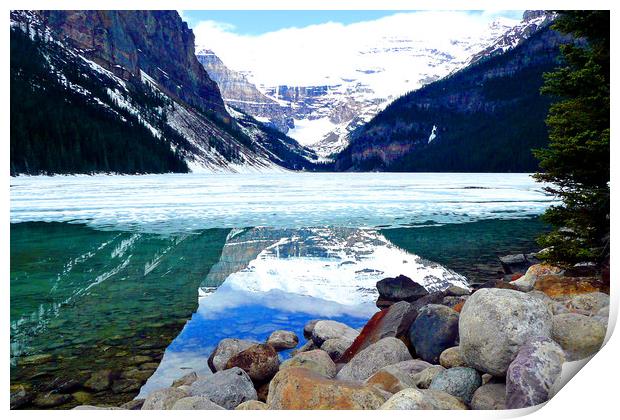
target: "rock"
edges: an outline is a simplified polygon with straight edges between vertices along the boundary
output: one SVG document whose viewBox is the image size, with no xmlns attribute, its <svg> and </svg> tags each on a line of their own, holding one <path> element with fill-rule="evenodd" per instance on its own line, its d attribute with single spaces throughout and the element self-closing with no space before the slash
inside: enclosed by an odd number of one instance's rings
<svg viewBox="0 0 620 420">
<path fill-rule="evenodd" d="M 355 355 L 372 344 L 386 337 L 404 337 L 416 315 L 410 304 L 404 301 L 400 301 L 376 313 L 366 324 L 351 346 L 347 349 L 337 362 L 346 363 L 352 359 Z"/>
<path fill-rule="evenodd" d="M 534 285 L 539 278 L 545 275 L 554 274 L 559 274 L 563 271 L 559 268 L 548 264 L 536 264 L 529 267 L 525 275 L 516 280 L 511 282 L 511 284 L 521 291 L 527 292 L 531 291 L 534 287 Z"/>
<path fill-rule="evenodd" d="M 447 369 L 454 367 L 465 367 L 467 366 L 461 355 L 459 347 L 455 346 L 456 347 L 451 347 L 447 349 L 442 352 L 439 358 L 439 362 L 441 366 L 445 367 Z"/>
<path fill-rule="evenodd" d="M 265 410 L 269 409 L 269 407 L 266 403 L 259 401 L 254 400 L 250 401 L 247 401 L 242 403 L 235 408 L 235 410 Z"/>
<path fill-rule="evenodd" d="M 404 389 L 416 387 L 415 386 L 413 379 L 408 375 L 403 372 L 396 369 L 390 369 L 386 367 L 375 373 L 365 381 L 366 384 L 376 386 L 385 391 L 389 392 L 390 394 L 394 394 Z"/>
<path fill-rule="evenodd" d="M 416 386 L 421 389 L 428 389 L 433 380 L 437 375 L 445 370 L 444 366 L 436 365 L 431 365 L 431 366 L 414 375 L 413 379 Z"/>
<path fill-rule="evenodd" d="M 189 397 L 181 398 L 174 403 L 171 408 L 173 410 L 223 410 L 224 408 L 214 403 L 206 397 L 202 396 L 191 396 Z"/>
<path fill-rule="evenodd" d="M 406 345 L 399 339 L 392 337 L 386 337 L 362 350 L 353 357 L 337 374 L 337 378 L 343 380 L 356 380 L 361 381 L 368 378 L 383 367 L 403 361 L 412 359 Z"/>
<path fill-rule="evenodd" d="M 562 365 L 565 361 L 564 353 L 558 344 L 546 337 L 537 337 L 529 340 L 522 346 L 516 357 L 509 366 L 506 377 L 506 409 L 512 409 L 529 407 L 545 402 L 550 398 L 549 394 L 553 385 L 560 376 L 562 371 Z"/>
<path fill-rule="evenodd" d="M 119 376 L 118 373 L 108 369 L 104 369 L 93 373 L 88 380 L 84 383 L 84 387 L 91 390 L 96 391 L 101 391 L 107 389 L 112 385 L 112 381 Z"/>
<path fill-rule="evenodd" d="M 552 315 L 549 309 L 541 300 L 522 292 L 504 289 L 482 289 L 475 292 L 466 302 L 460 315 L 459 325 L 460 347 L 461 354 L 467 365 L 495 376 L 504 376 L 509 364 L 513 360 L 522 344 L 532 337 L 551 335 L 552 321 Z"/>
<path fill-rule="evenodd" d="M 495 378 L 491 375 L 487 373 L 481 374 L 482 380 L 483 385 L 489 383 L 495 383 L 491 381 L 495 380 L 493 379 Z"/>
<path fill-rule="evenodd" d="M 468 367 L 454 367 L 443 371 L 437 374 L 432 381 L 429 388 L 445 392 L 458 398 L 466 403 L 470 402 L 475 391 L 481 386 L 482 382 L 481 376 L 475 369 Z"/>
<path fill-rule="evenodd" d="M 380 408 L 383 410 L 464 410 L 468 408 L 463 403 L 453 396 L 444 392 L 433 390 L 422 390 L 413 388 L 409 388 L 399 392 L 388 399 Z"/>
<path fill-rule="evenodd" d="M 185 385 L 190 385 L 198 379 L 197 373 L 193 371 L 189 373 L 176 380 L 172 382 L 172 387 L 179 387 Z"/>
<path fill-rule="evenodd" d="M 540 262 L 536 256 L 537 255 L 533 254 L 521 254 L 509 255 L 499 258 L 503 269 L 506 274 L 509 274 L 521 272 L 526 272 L 529 268 L 531 266 Z"/>
<path fill-rule="evenodd" d="M 553 318 L 553 325 L 552 336 L 553 340 L 559 344 L 566 354 L 567 361 L 580 360 L 596 353 L 600 349 L 603 344 L 606 333 L 606 327 L 596 320 L 581 314 L 570 313 L 555 315 Z"/>
<path fill-rule="evenodd" d="M 135 392 L 139 391 L 142 385 L 141 381 L 134 379 L 119 379 L 114 381 L 111 388 L 114 393 L 122 393 Z"/>
<path fill-rule="evenodd" d="M 610 301 L 609 295 L 601 292 L 593 292 L 576 296 L 569 300 L 567 305 L 570 310 L 583 311 L 590 315 L 594 315 L 603 308 L 609 307 Z"/>
<path fill-rule="evenodd" d="M 352 341 L 358 336 L 359 332 L 352 328 L 340 322 L 328 320 L 320 320 L 315 325 L 312 331 L 312 340 L 319 348 L 327 339 L 336 338 L 346 339 Z"/>
<path fill-rule="evenodd" d="M 455 345 L 458 339 L 458 334 L 459 314 L 451 308 L 441 305 L 429 304 L 420 309 L 418 315 L 415 320 L 411 325 L 409 332 L 409 339 L 419 357 L 428 362 L 435 364 L 439 363 L 439 357 L 444 350 Z"/>
<path fill-rule="evenodd" d="M 208 365 L 213 373 L 224 370 L 229 359 L 246 349 L 254 345 L 258 344 L 257 342 L 248 340 L 232 339 L 223 339 L 218 344 L 208 359 Z"/>
<path fill-rule="evenodd" d="M 145 399 L 135 399 L 121 405 L 120 408 L 130 410 L 141 410 L 143 405 L 145 401 Z"/>
<path fill-rule="evenodd" d="M 546 275 L 539 278 L 534 285 L 534 290 L 540 290 L 552 298 L 570 297 L 581 294 L 596 292 L 609 292 L 609 287 L 602 282 L 600 278 L 596 277 L 569 277 L 562 275 Z"/>
<path fill-rule="evenodd" d="M 10 384 L 10 408 L 15 409 L 23 406 L 27 404 L 33 400 L 34 396 L 31 386 L 27 384 Z"/>
<path fill-rule="evenodd" d="M 258 344 L 248 348 L 229 359 L 226 365 L 226 370 L 234 367 L 238 367 L 244 370 L 255 383 L 262 383 L 267 381 L 273 377 L 277 372 L 280 364 L 277 352 L 271 345 L 265 344 Z"/>
<path fill-rule="evenodd" d="M 304 326 L 303 334 L 306 339 L 310 340 L 312 337 L 312 331 L 313 331 L 316 324 L 316 323 L 320 320 L 316 319 L 315 320 L 311 320 L 307 322 Z"/>
<path fill-rule="evenodd" d="M 228 409 L 233 409 L 242 402 L 257 399 L 257 393 L 249 376 L 245 371 L 237 367 L 233 367 L 205 377 L 201 377 L 190 386 L 190 396 L 202 396 L 206 397 L 216 404 Z"/>
<path fill-rule="evenodd" d="M 354 342 L 344 339 L 333 338 L 335 339 L 329 339 L 324 342 L 321 347 L 321 350 L 327 352 L 331 359 L 335 361 L 339 360 L 345 352 Z"/>
<path fill-rule="evenodd" d="M 382 392 L 373 386 L 359 383 L 329 379 L 307 369 L 294 367 L 280 370 L 270 383 L 267 404 L 272 409 L 298 410 L 303 409 L 347 409 L 351 410 L 368 409 L 377 409 L 384 403 L 386 399 Z"/>
<path fill-rule="evenodd" d="M 177 388 L 165 388 L 163 389 L 157 390 L 149 394 L 146 398 L 142 406 L 141 410 L 169 410 L 180 399 L 188 397 L 187 393 Z"/>
<path fill-rule="evenodd" d="M 54 391 L 58 393 L 65 393 L 73 391 L 80 387 L 82 383 L 79 379 L 56 377 L 50 382 L 45 386 L 46 390 L 50 391 Z"/>
<path fill-rule="evenodd" d="M 462 306 L 469 296 L 447 296 L 442 299 L 441 305 L 447 306 L 454 309 L 454 307 L 458 305 Z"/>
<path fill-rule="evenodd" d="M 318 349 L 318 348 L 311 339 L 304 344 L 298 348 L 293 350 L 289 353 L 293 356 L 302 352 Z"/>
<path fill-rule="evenodd" d="M 490 280 L 474 287 L 478 290 L 491 288 L 492 289 L 499 289 L 518 290 L 518 288 L 509 282 L 504 281 L 502 280 L 497 279 L 493 280 Z"/>
<path fill-rule="evenodd" d="M 152 357 L 144 355 L 137 355 L 128 359 L 128 360 L 131 364 L 135 364 L 137 365 L 153 361 Z"/>
<path fill-rule="evenodd" d="M 102 406 L 84 405 L 80 405 L 75 407 L 71 410 L 124 410 L 124 408 L 111 406 Z"/>
<path fill-rule="evenodd" d="M 296 334 L 292 332 L 288 331 L 281 330 L 277 330 L 272 333 L 265 343 L 270 345 L 277 351 L 294 348 L 299 344 L 299 340 Z"/>
<path fill-rule="evenodd" d="M 145 381 L 154 373 L 154 370 L 143 370 L 134 368 L 127 371 L 124 371 L 120 376 L 124 379 L 134 379 L 139 380 L 144 382 Z"/>
<path fill-rule="evenodd" d="M 394 370 L 402 372 L 412 378 L 417 374 L 422 371 L 434 365 L 420 359 L 413 359 L 411 360 L 407 360 L 386 366 L 382 369 L 386 369 L 390 371 Z"/>
<path fill-rule="evenodd" d="M 267 400 L 268 393 L 269 387 L 269 383 L 265 383 L 255 388 L 257 392 L 257 399 L 262 402 L 266 402 Z"/>
<path fill-rule="evenodd" d="M 53 360 L 53 356 L 50 354 L 38 354 L 36 355 L 32 355 L 23 357 L 18 360 L 18 365 L 37 365 L 44 364 L 48 363 Z"/>
<path fill-rule="evenodd" d="M 72 400 L 73 396 L 66 394 L 61 394 L 50 392 L 46 393 L 40 394 L 32 401 L 34 405 L 40 408 L 50 408 L 59 406 L 68 402 Z"/>
<path fill-rule="evenodd" d="M 502 410 L 506 408 L 506 385 L 502 383 L 492 383 L 483 385 L 474 392 L 470 405 L 473 410 Z"/>
<path fill-rule="evenodd" d="M 335 363 L 325 351 L 319 349 L 306 352 L 300 353 L 282 363 L 281 368 L 282 369 L 294 367 L 306 368 L 318 374 L 328 378 L 333 378 L 336 376 L 337 370 Z"/>
<path fill-rule="evenodd" d="M 377 282 L 376 286 L 379 293 L 379 298 L 385 300 L 396 302 L 401 301 L 406 301 L 411 302 L 429 293 L 423 286 L 404 275 L 400 275 L 394 278 L 385 278 Z"/>
<path fill-rule="evenodd" d="M 447 296 L 460 297 L 465 297 L 471 294 L 471 290 L 452 284 L 446 290 L 445 288 L 445 292 Z"/>
<path fill-rule="evenodd" d="M 93 397 L 91 393 L 84 391 L 77 391 L 71 394 L 74 400 L 78 402 L 80 404 L 85 404 L 92 400 Z"/>
</svg>

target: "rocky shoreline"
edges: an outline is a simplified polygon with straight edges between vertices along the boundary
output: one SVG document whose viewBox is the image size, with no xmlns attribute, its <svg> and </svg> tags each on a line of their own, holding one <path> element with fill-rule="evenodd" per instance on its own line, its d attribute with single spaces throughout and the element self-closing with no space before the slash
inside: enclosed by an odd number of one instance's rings
<svg viewBox="0 0 620 420">
<path fill-rule="evenodd" d="M 78 406 L 74 409 L 227 409 L 246 410 L 269 409 L 511 409 L 534 406 L 545 402 L 558 392 L 563 363 L 585 358 L 599 351 L 605 338 L 609 311 L 609 277 L 584 270 L 568 271 L 538 262 L 527 257 L 503 260 L 506 278 L 473 286 L 471 290 L 453 286 L 443 291 L 430 293 L 420 285 L 405 276 L 383 279 L 377 283 L 379 310 L 359 332 L 343 323 L 325 319 L 308 322 L 304 329 L 305 343 L 300 346 L 297 334 L 287 331 L 274 331 L 264 343 L 232 338 L 222 339 L 206 362 L 214 374 L 200 376 L 193 372 L 178 379 L 169 387 L 152 392 L 144 399 L 136 399 L 117 407 Z M 511 272 L 510 261 L 516 262 L 526 273 Z M 283 361 L 278 352 L 294 348 L 289 359 Z"/>
</svg>

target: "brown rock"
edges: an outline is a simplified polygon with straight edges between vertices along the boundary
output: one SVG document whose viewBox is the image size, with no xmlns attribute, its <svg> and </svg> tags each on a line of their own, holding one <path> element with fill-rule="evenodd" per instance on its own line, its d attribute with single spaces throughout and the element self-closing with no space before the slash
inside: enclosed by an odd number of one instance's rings
<svg viewBox="0 0 620 420">
<path fill-rule="evenodd" d="M 264 383 L 256 388 L 257 396 L 258 401 L 265 402 L 267 401 L 268 394 L 269 388 L 269 383 Z"/>
<path fill-rule="evenodd" d="M 534 290 L 540 290 L 550 297 L 555 298 L 567 297 L 582 294 L 596 292 L 600 292 L 609 293 L 608 287 L 604 285 L 600 278 L 596 277 L 568 277 L 561 275 L 546 275 L 539 278 L 534 285 Z"/>
<path fill-rule="evenodd" d="M 389 393 L 394 394 L 404 389 L 415 387 L 412 379 L 395 371 L 390 371 L 383 369 L 374 374 L 364 382 L 367 384 L 375 386 Z"/>
<path fill-rule="evenodd" d="M 279 360 L 277 352 L 271 345 L 262 344 L 258 344 L 250 347 L 229 359 L 226 365 L 226 370 L 235 367 L 239 367 L 245 371 L 254 383 L 262 383 L 267 381 L 273 377 L 277 372 L 279 368 Z"/>
<path fill-rule="evenodd" d="M 112 381 L 118 377 L 118 373 L 108 369 L 104 369 L 93 373 L 89 379 L 84 383 L 84 387 L 96 391 L 101 391 L 107 389 L 112 385 Z"/>
<path fill-rule="evenodd" d="M 350 410 L 363 409 L 377 409 L 384 403 L 386 399 L 382 392 L 373 386 L 358 383 L 328 379 L 316 373 L 304 368 L 288 368 L 280 371 L 271 381 L 267 404 L 273 409 L 346 409 Z"/>
<path fill-rule="evenodd" d="M 463 359 L 461 355 L 459 347 L 455 346 L 447 349 L 442 352 L 440 356 L 439 361 L 440 365 L 448 369 L 454 367 L 466 367 L 467 365 Z"/>
</svg>

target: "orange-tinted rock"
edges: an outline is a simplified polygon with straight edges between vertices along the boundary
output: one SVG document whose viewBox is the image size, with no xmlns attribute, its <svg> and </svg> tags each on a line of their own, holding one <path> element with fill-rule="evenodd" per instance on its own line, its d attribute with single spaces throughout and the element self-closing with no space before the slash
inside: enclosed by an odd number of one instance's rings
<svg viewBox="0 0 620 420">
<path fill-rule="evenodd" d="M 345 409 L 349 410 L 370 409 L 377 409 L 386 401 L 386 397 L 378 389 L 373 386 L 360 383 L 328 379 L 307 369 L 301 368 L 287 368 L 280 371 L 272 380 L 270 384 L 267 403 L 271 409 L 287 409 L 291 410 L 310 409 Z"/>
<path fill-rule="evenodd" d="M 452 309 L 459 313 L 460 313 L 465 303 L 465 301 L 461 301 L 452 307 Z"/>
<path fill-rule="evenodd" d="M 511 281 L 514 281 L 520 278 L 525 274 L 522 273 L 516 273 L 511 276 Z"/>
<path fill-rule="evenodd" d="M 380 370 L 365 381 L 366 384 L 375 386 L 388 392 L 394 394 L 404 389 L 414 387 L 412 379 L 403 377 L 399 378 L 397 373 L 384 370 Z"/>
<path fill-rule="evenodd" d="M 568 277 L 560 275 L 546 275 L 537 280 L 534 285 L 534 289 L 541 291 L 552 298 L 565 297 L 581 294 L 595 292 L 601 292 L 608 293 L 610 288 L 604 285 L 600 278 L 594 277 Z"/>
<path fill-rule="evenodd" d="M 279 359 L 276 351 L 271 345 L 259 344 L 250 347 L 229 359 L 226 365 L 226 370 L 234 367 L 238 367 L 242 369 L 247 373 L 254 383 L 262 383 L 272 378 L 278 370 L 279 366 Z"/>
</svg>

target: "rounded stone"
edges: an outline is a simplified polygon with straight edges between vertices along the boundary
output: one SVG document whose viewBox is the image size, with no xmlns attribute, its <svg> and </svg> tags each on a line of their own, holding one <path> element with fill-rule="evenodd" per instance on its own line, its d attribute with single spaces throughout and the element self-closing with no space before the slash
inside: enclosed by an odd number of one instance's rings
<svg viewBox="0 0 620 420">
<path fill-rule="evenodd" d="M 482 382 L 481 376 L 475 369 L 467 367 L 454 367 L 438 373 L 431 382 L 429 389 L 443 391 L 460 399 L 466 403 L 470 402 L 475 391 L 481 386 Z"/>
<path fill-rule="evenodd" d="M 187 393 L 177 388 L 167 388 L 159 390 L 153 392 L 147 396 L 141 409 L 144 410 L 169 410 L 174 404 L 177 401 L 188 396 Z"/>
<path fill-rule="evenodd" d="M 438 365 L 434 365 L 425 369 L 418 373 L 413 377 L 414 383 L 418 388 L 423 389 L 428 389 L 433 380 L 437 375 L 446 369 L 442 366 Z"/>
<path fill-rule="evenodd" d="M 277 330 L 272 333 L 267 340 L 266 344 L 270 345 L 277 351 L 294 348 L 298 345 L 299 341 L 298 337 L 294 332 L 282 330 Z"/>
<path fill-rule="evenodd" d="M 414 347 L 417 355 L 424 360 L 434 364 L 438 364 L 441 353 L 446 349 L 455 345 L 458 339 L 458 335 L 459 313 L 449 307 L 443 305 L 429 304 L 420 309 L 417 317 L 411 325 L 409 332 L 409 338 L 411 343 Z"/>
<path fill-rule="evenodd" d="M 584 315 L 574 313 L 558 314 L 553 317 L 553 323 L 552 338 L 559 344 L 566 354 L 567 361 L 581 360 L 598 352 L 603 344 L 606 334 L 606 330 L 605 326 L 595 319 Z"/>
<path fill-rule="evenodd" d="M 279 368 L 279 360 L 277 352 L 271 345 L 265 344 L 259 344 L 250 347 L 234 356 L 229 359 L 226 365 L 226 369 L 237 367 L 243 369 L 255 383 L 262 383 L 267 381 L 273 377 L 277 372 Z"/>
<path fill-rule="evenodd" d="M 404 389 L 415 387 L 413 380 L 410 376 L 403 372 L 389 367 L 385 367 L 374 374 L 365 381 L 366 384 L 372 385 L 392 394 L 394 394 Z"/>
<path fill-rule="evenodd" d="M 497 376 L 504 376 L 509 365 L 516 355 L 521 345 L 531 337 L 544 336 L 550 337 L 552 326 L 552 314 L 548 307 L 539 299 L 522 292 L 508 289 L 479 289 L 466 302 L 460 314 L 459 327 L 459 345 L 462 357 L 466 364 L 479 370 Z"/>
<path fill-rule="evenodd" d="M 343 380 L 348 380 L 361 381 L 365 380 L 385 366 L 412 359 L 411 355 L 406 346 L 401 340 L 393 337 L 386 337 L 367 347 L 355 355 L 337 374 L 337 378 Z"/>
<path fill-rule="evenodd" d="M 283 369 L 293 367 L 305 368 L 328 378 L 334 378 L 337 372 L 337 368 L 335 364 L 328 354 L 324 351 L 319 349 L 320 350 L 313 350 L 297 354 L 293 357 L 283 362 L 280 368 Z"/>
<path fill-rule="evenodd" d="M 596 314 L 600 310 L 605 307 L 609 307 L 610 301 L 609 295 L 601 292 L 594 292 L 578 295 L 570 299 L 567 306 L 571 309 L 585 312 L 591 314 Z"/>
<path fill-rule="evenodd" d="M 237 367 L 233 367 L 199 379 L 190 386 L 190 396 L 203 396 L 209 399 L 216 404 L 228 409 L 233 409 L 244 401 L 257 400 L 257 393 L 251 380 L 247 373 L 243 370 Z"/>
<path fill-rule="evenodd" d="M 304 325 L 303 334 L 306 339 L 310 340 L 312 337 L 312 332 L 316 324 L 319 320 L 318 319 L 314 319 L 309 321 Z"/>
<path fill-rule="evenodd" d="M 470 405 L 471 408 L 475 410 L 502 410 L 506 408 L 506 385 L 502 383 L 490 383 L 480 386 L 474 393 Z"/>
<path fill-rule="evenodd" d="M 394 394 L 379 408 L 383 410 L 464 410 L 468 408 L 458 399 L 451 395 L 441 391 L 431 390 L 422 390 L 413 388 L 409 388 Z"/>
<path fill-rule="evenodd" d="M 465 367 L 467 366 L 461 355 L 459 346 L 455 346 L 447 349 L 442 352 L 439 358 L 440 365 L 448 369 L 454 367 Z"/>
<path fill-rule="evenodd" d="M 248 340 L 232 339 L 227 338 L 220 341 L 208 359 L 208 364 L 213 373 L 214 372 L 224 370 L 229 359 L 246 349 L 254 345 L 258 344 L 257 342 Z"/>
<path fill-rule="evenodd" d="M 341 338 L 334 338 L 326 340 L 321 346 L 321 349 L 328 353 L 332 360 L 338 360 L 353 343 L 353 341 Z"/>
<path fill-rule="evenodd" d="M 270 407 L 265 403 L 260 401 L 252 400 L 251 401 L 247 401 L 242 403 L 235 408 L 235 410 L 266 410 Z"/>
<path fill-rule="evenodd" d="M 316 345 L 320 347 L 327 339 L 338 338 L 354 341 L 360 332 L 340 322 L 328 320 L 321 320 L 316 322 L 312 331 L 312 339 Z"/>
<path fill-rule="evenodd" d="M 189 397 L 181 398 L 174 403 L 171 408 L 173 410 L 223 410 L 224 408 L 214 403 L 209 399 L 203 396 L 191 396 Z"/>
</svg>

